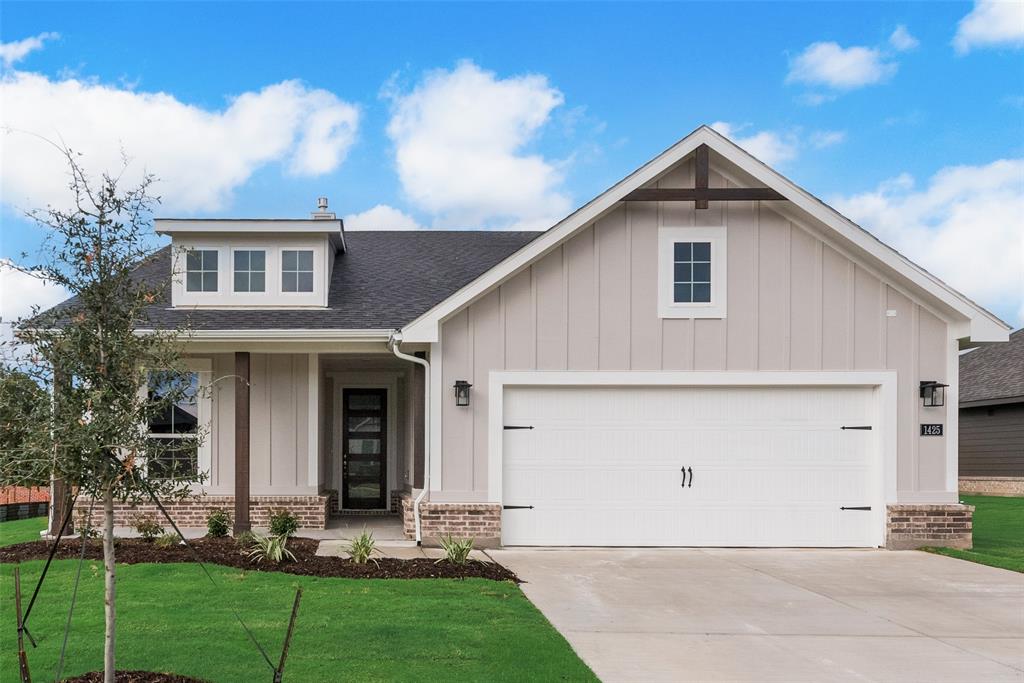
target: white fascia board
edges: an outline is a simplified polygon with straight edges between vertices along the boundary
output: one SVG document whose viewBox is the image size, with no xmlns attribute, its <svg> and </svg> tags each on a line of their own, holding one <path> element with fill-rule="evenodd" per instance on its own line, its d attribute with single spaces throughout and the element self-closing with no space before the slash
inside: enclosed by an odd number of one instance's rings
<svg viewBox="0 0 1024 683">
<path fill-rule="evenodd" d="M 194 330 L 183 332 L 188 341 L 271 341 L 302 342 L 319 341 L 342 342 L 350 341 L 359 342 L 387 342 L 394 331 L 390 329 L 358 329 L 354 330 L 332 329 L 259 329 L 225 330 Z M 154 330 L 138 329 L 137 333 L 144 334 Z"/>
<path fill-rule="evenodd" d="M 914 263 L 826 204 L 787 179 L 711 128 L 702 126 L 605 192 L 564 219 L 542 235 L 471 282 L 403 328 L 403 337 L 409 342 L 435 342 L 439 340 L 439 326 L 441 321 L 496 285 L 507 279 L 616 206 L 623 196 L 654 180 L 688 155 L 701 144 L 706 144 L 717 153 L 765 185 L 781 193 L 795 206 L 837 232 L 854 244 L 895 271 L 917 287 L 929 293 L 969 320 L 968 334 L 973 341 L 1007 341 L 1011 327 L 1004 322 Z"/>
<path fill-rule="evenodd" d="M 167 235 L 191 233 L 225 233 L 229 234 L 246 233 L 291 233 L 309 234 L 313 233 L 342 234 L 342 219 L 183 219 L 159 218 L 154 220 L 156 234 Z"/>
</svg>

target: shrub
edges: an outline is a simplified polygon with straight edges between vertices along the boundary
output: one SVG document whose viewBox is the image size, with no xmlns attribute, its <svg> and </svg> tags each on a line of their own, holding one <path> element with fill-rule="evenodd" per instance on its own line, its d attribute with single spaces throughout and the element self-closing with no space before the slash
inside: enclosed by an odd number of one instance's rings
<svg viewBox="0 0 1024 683">
<path fill-rule="evenodd" d="M 176 546 L 179 542 L 179 538 L 177 534 L 173 533 L 162 533 L 154 540 L 154 546 L 158 548 L 165 549 Z"/>
<path fill-rule="evenodd" d="M 450 535 L 438 539 L 446 555 L 435 562 L 447 561 L 453 564 L 460 565 L 466 564 L 469 560 L 469 555 L 472 550 L 473 544 L 473 539 L 455 539 Z"/>
<path fill-rule="evenodd" d="M 164 530 L 151 515 L 139 515 L 134 520 L 134 528 L 144 540 L 151 541 L 164 534 Z"/>
<path fill-rule="evenodd" d="M 364 564 L 370 559 L 375 547 L 375 542 L 373 538 L 372 532 L 368 533 L 365 529 L 360 535 L 350 541 L 347 550 L 350 559 L 357 564 Z"/>
<path fill-rule="evenodd" d="M 272 512 L 270 518 L 270 533 L 272 536 L 285 537 L 290 537 L 294 535 L 298 528 L 298 522 L 294 516 L 286 509 L 280 509 Z"/>
<path fill-rule="evenodd" d="M 287 559 L 291 561 L 295 560 L 294 554 L 286 548 L 287 537 L 283 536 L 263 536 L 258 534 L 254 534 L 251 548 L 248 553 L 250 559 L 259 563 L 265 560 L 278 564 Z"/>
<path fill-rule="evenodd" d="M 219 508 L 211 510 L 207 518 L 207 528 L 209 536 L 218 538 L 227 536 L 229 532 L 231 524 L 231 518 L 227 512 Z"/>
</svg>

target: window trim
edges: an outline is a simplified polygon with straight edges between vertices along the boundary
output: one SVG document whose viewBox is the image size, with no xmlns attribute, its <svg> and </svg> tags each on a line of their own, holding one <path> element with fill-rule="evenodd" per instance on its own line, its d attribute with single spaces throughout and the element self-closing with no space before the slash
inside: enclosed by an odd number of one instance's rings
<svg viewBox="0 0 1024 683">
<path fill-rule="evenodd" d="M 282 246 L 277 250 L 278 254 L 278 265 L 279 283 L 278 292 L 284 296 L 310 296 L 316 294 L 317 290 L 317 249 L 302 247 L 286 247 Z M 312 259 L 312 266 L 310 272 L 312 279 L 312 289 L 308 291 L 299 290 L 293 291 L 286 291 L 284 287 L 284 254 L 286 251 L 301 252 L 307 252 L 311 253 Z M 305 270 L 295 270 L 288 273 L 305 273 Z M 296 283 L 298 288 L 298 276 Z"/>
<path fill-rule="evenodd" d="M 230 294 L 233 296 L 246 296 L 251 295 L 257 297 L 263 297 L 271 293 L 267 276 L 270 271 L 272 261 L 271 256 L 274 249 L 263 246 L 249 246 L 239 245 L 237 246 L 232 246 L 228 249 L 230 265 L 230 277 L 231 285 Z M 263 252 L 264 256 L 264 289 L 261 291 L 242 291 L 235 289 L 235 252 L 253 252 L 255 251 Z M 251 284 L 251 273 L 255 271 L 248 270 L 243 272 L 250 273 L 250 286 Z"/>
<path fill-rule="evenodd" d="M 659 227 L 658 246 L 658 313 L 660 318 L 723 319 L 727 317 L 727 243 L 725 226 L 701 226 L 697 227 Z M 711 302 L 674 302 L 674 247 L 677 242 L 707 242 L 711 244 Z"/>
<path fill-rule="evenodd" d="M 222 256 L 221 249 L 214 247 L 189 247 L 184 250 L 184 255 L 185 267 L 183 272 L 184 276 L 183 287 L 185 292 L 190 295 L 215 295 L 221 292 L 220 285 L 222 281 Z M 212 252 L 216 254 L 217 262 L 217 267 L 212 270 L 206 269 L 203 262 L 204 268 L 198 271 L 190 271 L 188 267 L 188 259 L 191 252 Z M 188 276 L 191 272 L 198 272 L 201 276 L 201 283 L 204 279 L 202 276 L 207 273 L 213 273 L 216 275 L 217 287 L 212 290 L 201 289 L 197 290 L 190 290 L 188 287 Z"/>
<path fill-rule="evenodd" d="M 212 414 L 213 410 L 211 393 L 212 379 L 212 359 L 191 358 L 183 360 L 187 371 L 198 374 L 198 429 L 206 432 L 206 438 L 199 446 L 197 450 L 197 472 L 206 475 L 206 482 L 202 484 L 197 482 L 192 484 L 193 490 L 197 491 L 211 484 L 212 476 L 212 441 L 214 437 L 212 427 Z M 148 390 L 149 374 L 148 370 L 144 370 L 139 392 L 140 398 L 146 399 Z M 141 425 L 147 438 L 152 435 L 147 425 Z M 148 462 L 143 457 L 143 467 L 148 467 Z M 167 438 L 168 434 L 159 434 L 155 436 Z M 179 436 L 173 438 L 191 438 L 193 437 Z"/>
</svg>

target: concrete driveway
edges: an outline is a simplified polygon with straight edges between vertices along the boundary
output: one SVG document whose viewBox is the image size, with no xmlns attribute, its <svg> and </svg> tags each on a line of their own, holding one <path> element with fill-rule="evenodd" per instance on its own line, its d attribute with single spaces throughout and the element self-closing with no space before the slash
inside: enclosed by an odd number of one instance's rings
<svg viewBox="0 0 1024 683">
<path fill-rule="evenodd" d="M 969 682 L 1024 681 L 1024 575 L 921 552 L 826 550 L 509 549 L 487 552 L 525 580 L 524 591 L 603 681 L 746 681 L 755 682 L 886 681 Z"/>
</svg>

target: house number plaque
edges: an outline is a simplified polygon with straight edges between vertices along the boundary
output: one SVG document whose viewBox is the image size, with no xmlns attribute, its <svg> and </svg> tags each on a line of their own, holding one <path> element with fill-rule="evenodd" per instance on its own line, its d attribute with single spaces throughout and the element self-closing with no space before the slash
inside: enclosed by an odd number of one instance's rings
<svg viewBox="0 0 1024 683">
<path fill-rule="evenodd" d="M 943 424 L 926 424 L 922 423 L 920 426 L 920 436 L 943 436 Z"/>
</svg>

